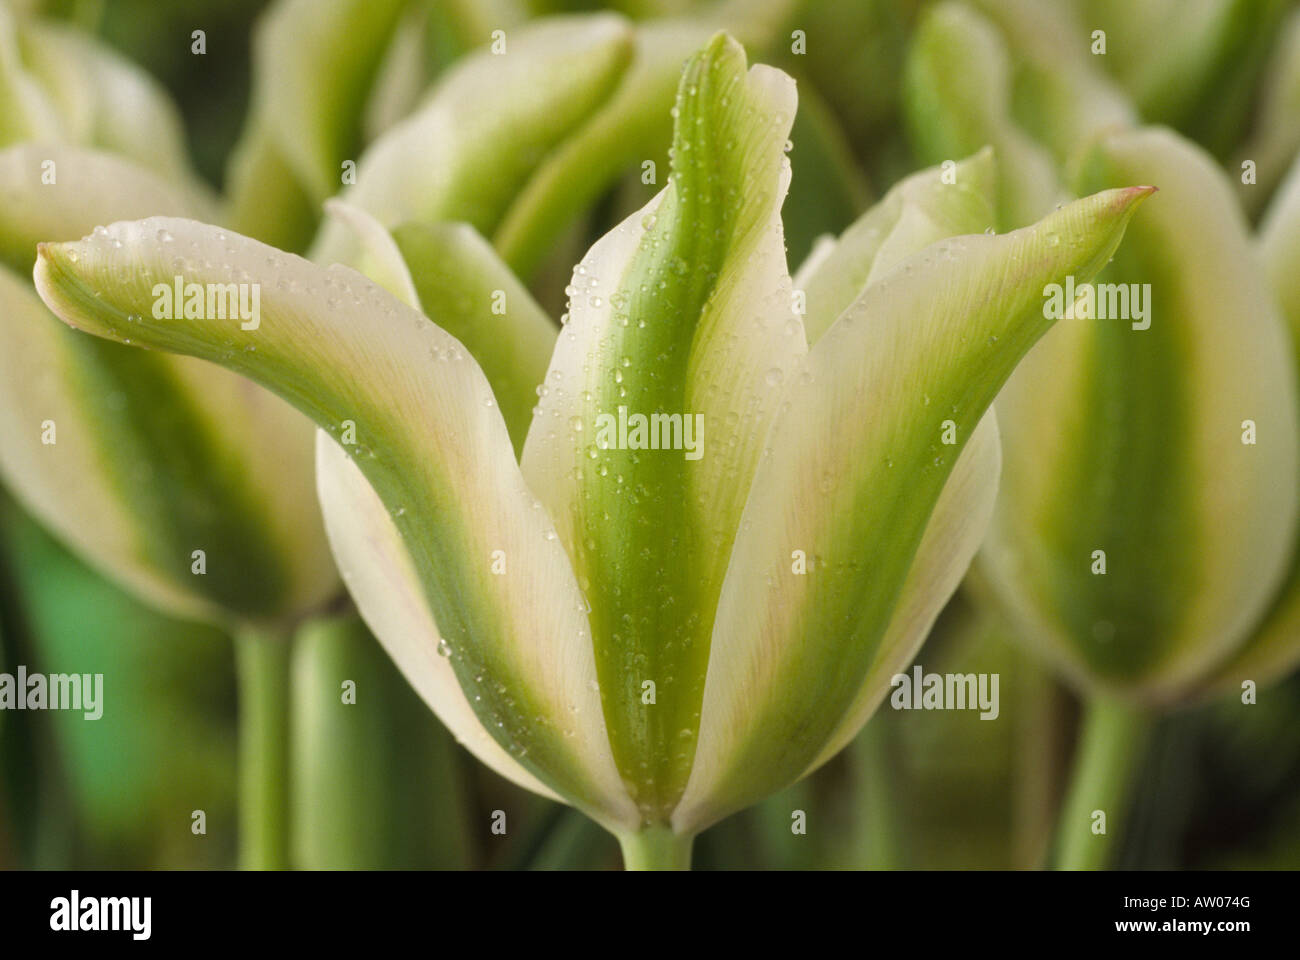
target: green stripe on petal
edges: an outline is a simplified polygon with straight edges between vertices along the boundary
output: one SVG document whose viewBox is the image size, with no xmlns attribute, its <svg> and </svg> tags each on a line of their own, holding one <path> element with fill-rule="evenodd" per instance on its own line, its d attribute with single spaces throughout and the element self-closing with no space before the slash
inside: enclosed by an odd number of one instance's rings
<svg viewBox="0 0 1300 960">
<path fill-rule="evenodd" d="M 554 18 L 521 28 L 505 37 L 505 53 L 477 52 L 452 69 L 421 108 L 374 143 L 358 162 L 356 186 L 347 187 L 341 198 L 366 210 L 389 229 L 407 221 L 461 220 L 490 235 L 504 217 L 511 201 L 553 149 L 575 130 L 612 94 L 632 55 L 632 28 L 615 15 Z M 313 248 L 315 260 L 350 262 L 352 241 L 344 227 L 326 223 Z"/>
<path fill-rule="evenodd" d="M 606 103 L 551 154 L 522 188 L 492 239 L 505 260 L 524 278 L 533 274 L 564 228 L 576 220 L 620 174 L 650 159 L 658 163 L 663 147 L 671 138 L 672 122 L 669 112 L 685 61 L 708 41 L 712 32 L 698 24 L 670 22 L 637 27 L 632 60 Z M 658 188 L 645 186 L 647 192 Z"/>
<path fill-rule="evenodd" d="M 1063 195 L 1050 152 L 1025 133 L 1012 116 L 1013 69 L 1007 47 L 996 27 L 976 12 L 959 3 L 943 2 L 930 10 L 919 27 L 905 66 L 903 86 L 906 127 L 919 158 L 929 165 L 968 156 L 988 145 L 994 146 L 998 163 L 998 205 L 1000 230 L 1023 226 L 1043 216 Z"/>
<path fill-rule="evenodd" d="M 574 272 L 567 326 L 562 330 L 522 461 L 533 488 L 545 497 L 589 601 L 605 714 L 618 767 L 648 822 L 664 822 L 685 784 L 692 758 L 715 604 L 750 477 L 787 373 L 806 348 L 787 276 L 779 213 L 790 173 L 784 151 L 795 108 L 794 82 L 781 72 L 760 65 L 746 71 L 744 51 L 721 33 L 687 63 L 679 88 L 671 183 L 657 198 L 597 243 Z M 602 433 L 622 412 L 626 416 L 678 418 L 662 422 L 670 449 L 634 449 Z"/>
<path fill-rule="evenodd" d="M 354 157 L 361 144 L 363 111 L 374 79 L 408 0 L 334 0 L 326 5 L 311 0 L 280 0 L 259 24 L 254 39 L 255 96 L 264 107 L 257 113 L 302 184 L 317 202 L 336 193 L 341 184 L 341 162 Z"/>
<path fill-rule="evenodd" d="M 557 328 L 489 244 L 468 224 L 440 223 L 436 224 L 406 224 L 395 229 L 393 236 L 409 267 L 423 308 L 466 347 L 484 370 L 503 415 L 516 452 L 521 454 L 548 363 L 556 343 Z"/>
<path fill-rule="evenodd" d="M 612 765 L 596 690 L 582 679 L 590 674 L 590 632 L 574 575 L 545 510 L 528 490 L 514 458 L 505 425 L 482 371 L 458 341 L 372 282 L 345 266 L 323 268 L 248 239 L 190 221 L 158 218 L 112 225 L 106 236 L 79 243 L 45 245 L 36 270 L 38 290 L 60 317 L 97 335 L 213 360 L 278 392 L 343 444 L 384 503 L 411 555 L 462 690 L 488 733 L 538 779 L 607 823 L 625 819 L 630 805 Z M 215 317 L 154 318 L 152 290 L 179 274 L 190 283 L 249 283 L 261 292 L 257 328 Z"/>
<path fill-rule="evenodd" d="M 8 345 L 2 362 L 4 424 L 0 439 L 0 471 L 27 508 L 104 573 L 160 607 L 184 615 L 214 619 L 271 620 L 323 603 L 338 583 L 325 549 L 320 521 L 311 506 L 310 431 L 298 413 L 239 378 L 195 361 L 146 353 L 79 334 L 58 324 L 24 280 L 0 267 L 0 318 Z M 195 550 L 203 551 L 202 574 L 195 572 Z"/>
<path fill-rule="evenodd" d="M 439 326 L 458 339 L 481 366 L 501 410 L 517 454 L 521 452 L 557 333 L 555 325 L 487 242 L 467 223 L 404 224 L 391 234 L 364 210 L 334 199 L 326 203 L 327 212 L 351 226 L 362 248 L 352 266 L 416 309 L 438 318 Z"/>
<path fill-rule="evenodd" d="M 105 573 L 176 613 L 248 620 L 273 619 L 320 605 L 337 587 L 319 516 L 311 505 L 311 430 L 302 417 L 276 398 L 209 364 L 135 351 L 70 332 L 53 320 L 26 282 L 8 274 L 4 297 L 11 306 L 0 314 L 8 346 L 1 361 L 10 411 L 0 462 L 8 482 L 33 512 Z M 98 223 L 158 209 L 187 214 L 207 210 L 206 200 L 114 156 L 70 147 L 28 145 L 0 151 L 0 179 L 8 185 L 8 201 L 0 210 L 0 258 L 25 275 L 31 270 L 39 240 L 75 239 Z M 205 573 L 194 574 L 195 550 L 203 550 Z M 42 442 L 45 422 L 52 422 L 54 443 Z M 42 182 L 45 171 L 53 171 L 53 182 Z"/>
<path fill-rule="evenodd" d="M 449 656 L 451 650 L 440 637 L 419 576 L 397 528 L 384 505 L 358 467 L 324 431 L 317 432 L 317 479 L 319 496 L 332 549 L 350 593 L 369 628 L 423 700 L 463 746 L 494 771 L 514 783 L 552 799 L 560 799 L 493 738 L 479 720 L 457 678 Z M 594 681 L 594 664 L 589 674 Z"/>
<path fill-rule="evenodd" d="M 1295 535 L 1297 502 L 1297 398 L 1291 350 L 1229 185 L 1208 156 L 1170 131 L 1150 129 L 1106 137 L 1093 148 L 1082 168 L 1084 186 L 1094 188 L 1141 179 L 1161 186 L 1098 283 L 1126 285 L 1106 293 L 1108 319 L 1065 319 L 1019 369 L 997 404 L 1005 448 L 1001 502 L 985 555 L 984 570 L 1034 638 L 1077 679 L 1092 687 L 1156 701 L 1173 700 L 1242 644 L 1277 587 Z M 1129 297 L 1128 316 L 1113 318 L 1116 306 L 1121 288 Z M 1145 311 L 1133 309 L 1134 290 L 1145 303 Z"/>
<path fill-rule="evenodd" d="M 954 571 L 944 569 L 940 546 L 917 553 L 960 455 L 1014 365 L 1053 322 L 1044 316 L 1042 289 L 1070 273 L 1091 278 L 1117 247 L 1131 213 L 1150 187 L 1106 192 L 1069 205 L 1032 227 L 1002 236 L 957 237 L 929 246 L 871 285 L 818 342 L 792 380 L 758 467 L 718 606 L 695 770 L 674 822 L 679 830 L 697 829 L 797 779 L 855 726 L 880 692 L 863 689 L 867 682 L 887 684 L 888 663 L 906 659 L 881 645 L 916 646 L 908 620 L 923 624 L 946 596 L 922 604 L 905 593 L 913 569 L 918 583 L 951 590 Z M 987 493 L 987 480 L 967 483 L 954 515 L 935 528 L 952 530 L 947 550 L 968 555 L 974 544 L 969 516 Z M 984 452 L 969 469 L 986 478 L 990 453 Z M 950 426 L 953 445 L 942 442 Z"/>
</svg>

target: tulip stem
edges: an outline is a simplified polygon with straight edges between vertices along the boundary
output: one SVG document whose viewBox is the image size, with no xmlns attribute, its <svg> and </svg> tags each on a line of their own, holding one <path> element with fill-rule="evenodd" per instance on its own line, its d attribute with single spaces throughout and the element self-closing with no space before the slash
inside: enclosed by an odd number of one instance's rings
<svg viewBox="0 0 1300 960">
<path fill-rule="evenodd" d="M 636 833 L 619 834 L 619 840 L 623 854 L 625 869 L 629 871 L 664 870 L 690 870 L 693 837 L 676 835 L 668 826 L 650 826 Z"/>
<path fill-rule="evenodd" d="M 288 868 L 288 734 L 290 711 L 289 673 L 291 648 L 288 638 L 271 631 L 245 628 L 237 631 L 235 640 L 239 690 L 239 764 L 240 860 L 243 870 L 282 870 Z"/>
<path fill-rule="evenodd" d="M 1133 776 L 1147 742 L 1150 720 L 1144 712 L 1112 700 L 1096 697 L 1088 702 L 1076 749 L 1071 780 L 1058 825 L 1056 868 L 1060 870 L 1101 870 L 1113 865 L 1126 822 Z"/>
</svg>

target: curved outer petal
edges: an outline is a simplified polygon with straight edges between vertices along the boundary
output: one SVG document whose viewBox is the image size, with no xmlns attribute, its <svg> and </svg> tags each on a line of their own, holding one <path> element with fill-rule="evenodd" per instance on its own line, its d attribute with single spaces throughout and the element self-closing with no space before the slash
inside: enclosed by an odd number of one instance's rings
<svg viewBox="0 0 1300 960">
<path fill-rule="evenodd" d="M 857 723 L 875 695 L 863 688 L 878 657 L 885 670 L 896 660 L 881 643 L 914 646 L 912 628 L 930 617 L 915 595 L 904 597 L 910 570 L 917 569 L 914 591 L 950 585 L 956 577 L 933 547 L 916 567 L 918 549 L 960 453 L 1014 365 L 1051 324 L 1042 311 L 1041 289 L 1069 273 L 1092 277 L 1113 253 L 1135 204 L 1150 187 L 1105 192 L 1067 206 L 1032 227 L 1000 237 L 958 237 L 927 247 L 870 287 L 818 342 L 792 382 L 759 462 L 718 605 L 695 766 L 673 826 L 680 831 L 695 830 L 797 779 Z M 968 554 L 984 483 L 974 481 L 960 494 L 950 551 Z M 946 419 L 956 426 L 956 444 L 941 444 Z M 988 470 L 986 452 L 970 467 L 976 476 Z M 800 576 L 794 551 L 804 551 L 808 571 Z"/>
<path fill-rule="evenodd" d="M 420 696 L 459 741 L 491 769 L 520 786 L 553 799 L 561 799 L 527 770 L 486 731 L 467 699 L 441 641 L 419 577 L 398 529 L 362 472 L 323 429 L 317 433 L 317 476 L 318 492 L 331 545 L 346 585 L 367 625 Z"/>
<path fill-rule="evenodd" d="M 793 310 L 779 214 L 790 172 L 783 151 L 795 110 L 794 81 L 778 71 L 758 65 L 746 72 L 744 51 L 725 34 L 719 34 L 686 67 L 678 94 L 673 179 L 657 198 L 597 243 L 573 274 L 568 325 L 562 330 L 522 462 L 531 484 L 546 500 L 592 607 L 593 638 L 612 750 L 648 822 L 665 820 L 686 781 L 696 732 L 714 607 L 753 466 L 788 370 L 806 349 L 802 326 Z M 669 422 L 655 448 L 634 449 L 604 432 L 623 410 L 625 417 L 677 417 L 675 435 Z"/>
<path fill-rule="evenodd" d="M 75 244 L 43 245 L 36 273 L 39 292 L 60 316 L 99 335 L 214 360 L 277 391 L 345 444 L 349 419 L 357 430 L 350 453 L 396 523 L 419 575 L 463 691 L 488 732 L 537 778 L 607 825 L 635 825 L 635 814 L 614 768 L 599 703 L 584 602 L 546 512 L 529 491 L 514 459 L 505 426 L 482 372 L 456 340 L 364 277 L 345 267 L 322 268 L 245 238 L 189 221 L 154 219 L 112 225 L 106 236 Z M 155 319 L 149 309 L 153 285 L 179 272 L 191 283 L 225 283 L 240 280 L 261 285 L 260 325 L 253 331 L 219 318 Z M 128 280 L 110 281 L 119 268 L 128 268 Z"/>
<path fill-rule="evenodd" d="M 1299 538 L 1293 551 L 1289 571 L 1268 612 L 1249 640 L 1228 663 L 1219 668 L 1207 687 L 1212 693 L 1230 688 L 1238 689 L 1245 679 L 1262 685 L 1281 678 L 1300 662 L 1300 542 Z M 1300 373 L 1300 259 L 1300 163 L 1298 159 L 1268 212 L 1259 234 L 1258 243 L 1267 275 L 1290 329 L 1293 368 Z"/>
<path fill-rule="evenodd" d="M 425 105 L 373 144 L 358 162 L 357 184 L 346 189 L 341 198 L 370 212 L 388 229 L 408 221 L 461 220 L 489 234 L 505 214 L 508 204 L 546 155 L 609 96 L 627 64 L 632 48 L 632 29 L 622 18 L 611 15 L 554 18 L 522 28 L 506 37 L 506 53 L 497 56 L 486 50 L 470 55 L 441 81 Z M 313 248 L 313 260 L 349 262 L 351 239 L 343 227 L 326 223 Z"/>
<path fill-rule="evenodd" d="M 1004 451 L 1004 470 L 998 510 L 981 567 L 1028 634 L 1085 686 L 1157 702 L 1175 700 L 1244 642 L 1279 583 L 1295 535 L 1297 502 L 1297 390 L 1290 345 L 1229 186 L 1208 156 L 1170 132 L 1152 128 L 1101 140 L 1082 168 L 1089 187 L 1141 178 L 1159 184 L 1161 192 L 1131 230 L 1102 283 L 1135 284 L 1146 302 L 1146 319 L 1066 319 L 1016 371 L 998 405 Z M 1257 444 L 1242 443 L 1246 420 L 1256 424 Z M 1105 551 L 1105 574 L 1094 574 L 1097 550 Z"/>
<path fill-rule="evenodd" d="M 338 587 L 318 513 L 311 508 L 311 428 L 295 410 L 239 377 L 197 361 L 135 351 L 73 333 L 54 321 L 21 276 L 32 269 L 38 239 L 76 238 L 98 221 L 159 209 L 182 213 L 205 209 L 200 200 L 113 156 L 68 147 L 22 146 L 0 152 L 0 182 L 6 184 L 6 201 L 0 208 L 0 258 L 10 266 L 0 287 L 6 348 L 0 358 L 0 404 L 8 413 L 0 427 L 0 472 L 24 504 L 100 570 L 164 608 L 189 616 L 271 619 L 319 606 Z M 43 162 L 54 161 L 57 181 L 42 184 Z M 206 573 L 194 574 L 194 550 L 204 550 Z"/>
</svg>

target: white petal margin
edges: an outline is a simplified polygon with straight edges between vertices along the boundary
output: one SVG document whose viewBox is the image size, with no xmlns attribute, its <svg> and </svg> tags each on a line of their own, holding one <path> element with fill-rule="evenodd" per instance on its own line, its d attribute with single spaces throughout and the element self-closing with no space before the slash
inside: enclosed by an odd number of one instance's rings
<svg viewBox="0 0 1300 960">
<path fill-rule="evenodd" d="M 462 745 L 495 772 L 518 785 L 553 800 L 564 800 L 527 770 L 490 736 L 470 706 L 447 657 L 438 652 L 440 638 L 412 560 L 384 505 L 360 470 L 325 431 L 317 430 L 317 488 L 329 543 L 346 585 L 368 627 L 422 699 Z"/>
</svg>

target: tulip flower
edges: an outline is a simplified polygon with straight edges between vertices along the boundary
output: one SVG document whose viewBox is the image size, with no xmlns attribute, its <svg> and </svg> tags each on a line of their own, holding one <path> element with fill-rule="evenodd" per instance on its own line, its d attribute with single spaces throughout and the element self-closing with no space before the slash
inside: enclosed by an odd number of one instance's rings
<svg viewBox="0 0 1300 960">
<path fill-rule="evenodd" d="M 1300 483 L 1297 369 L 1292 343 L 1230 185 L 1204 153 L 1169 130 L 1145 129 L 1104 136 L 1088 151 L 1081 165 L 1080 188 L 1085 191 L 1139 177 L 1162 188 L 1094 289 L 1091 307 L 1083 299 L 1017 370 L 996 404 L 1003 431 L 1004 465 L 998 508 L 977 569 L 1000 602 L 1015 615 L 1020 631 L 1094 701 L 1084 749 L 1096 762 L 1080 783 L 1121 788 L 1124 778 L 1104 771 L 1127 763 L 1145 711 L 1187 702 L 1215 679 L 1250 641 L 1283 586 L 1292 563 Z M 1065 827 L 1084 839 L 1070 848 L 1088 864 L 1088 811 L 1107 806 L 1095 797 L 1076 812 L 1066 808 Z M 1300 645 L 1293 630 L 1285 646 Z"/>
<path fill-rule="evenodd" d="M 809 288 L 806 328 L 785 264 L 780 209 L 790 174 L 784 151 L 796 105 L 793 81 L 775 69 L 747 66 L 740 45 L 721 33 L 686 63 L 677 95 L 671 181 L 654 199 L 600 240 L 574 270 L 569 309 L 538 391 L 540 398 L 518 460 L 489 367 L 442 327 L 436 303 L 417 308 L 343 265 L 326 268 L 195 221 L 162 217 L 116 224 L 82 242 L 42 244 L 35 275 L 42 298 L 67 323 L 104 338 L 210 359 L 278 391 L 322 426 L 317 483 L 335 556 L 361 612 L 415 688 L 480 759 L 517 782 L 571 803 L 620 837 L 629 867 L 684 867 L 698 831 L 805 775 L 845 745 L 866 721 L 960 579 L 984 529 L 997 480 L 997 435 L 985 411 L 1018 360 L 1053 322 L 1042 311 L 1041 288 L 1068 275 L 1090 278 L 1111 258 L 1146 187 L 1106 190 L 1003 237 L 979 233 L 993 218 L 987 204 L 973 235 L 931 241 L 927 216 L 970 217 L 969 186 L 936 181 L 928 205 L 905 202 L 846 235 L 800 278 Z M 506 270 L 468 228 L 433 237 L 478 265 L 465 288 L 487 293 L 478 316 L 484 357 L 537 318 L 528 298 L 478 286 Z M 255 330 L 209 315 L 157 316 L 157 291 L 179 276 L 188 284 L 258 283 L 262 315 Z M 369 231 L 373 255 L 391 257 L 393 245 Z"/>
</svg>

